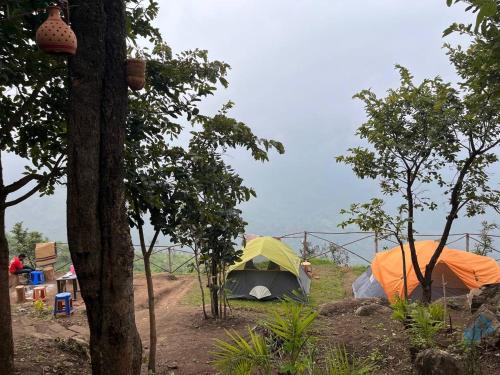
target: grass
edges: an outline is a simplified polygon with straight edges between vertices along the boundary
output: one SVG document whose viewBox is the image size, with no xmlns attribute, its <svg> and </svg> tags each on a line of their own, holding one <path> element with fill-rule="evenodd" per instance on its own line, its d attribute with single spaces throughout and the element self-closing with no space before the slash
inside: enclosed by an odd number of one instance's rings
<svg viewBox="0 0 500 375">
<path fill-rule="evenodd" d="M 343 299 L 346 293 L 344 289 L 344 279 L 351 272 L 357 276 L 363 272 L 367 268 L 363 266 L 357 266 L 347 269 L 338 266 L 327 260 L 318 259 L 313 264 L 313 274 L 319 278 L 312 278 L 310 300 L 311 306 L 317 306 L 323 303 Z M 265 313 L 274 311 L 278 311 L 280 306 L 278 301 L 267 301 L 263 302 L 259 301 L 243 300 L 230 300 L 231 309 L 240 310 L 244 310 Z M 201 293 L 197 283 L 184 297 L 181 303 L 185 305 L 196 306 L 201 306 Z M 208 305 L 209 302 L 208 289 L 205 289 L 206 301 Z"/>
</svg>

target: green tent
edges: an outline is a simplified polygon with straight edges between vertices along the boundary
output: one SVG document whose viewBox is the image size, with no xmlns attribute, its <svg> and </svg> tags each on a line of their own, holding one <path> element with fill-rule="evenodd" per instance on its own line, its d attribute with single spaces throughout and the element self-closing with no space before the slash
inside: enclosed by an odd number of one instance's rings
<svg viewBox="0 0 500 375">
<path fill-rule="evenodd" d="M 284 243 L 272 237 L 259 237 L 248 242 L 244 249 L 240 261 L 228 268 L 226 287 L 228 291 L 229 298 L 254 299 L 265 300 L 280 298 L 286 296 L 300 296 L 304 297 L 309 294 L 310 280 L 301 265 L 300 259 L 294 251 Z M 258 269 L 253 262 L 257 259 L 267 258 L 268 263 L 267 269 Z"/>
</svg>

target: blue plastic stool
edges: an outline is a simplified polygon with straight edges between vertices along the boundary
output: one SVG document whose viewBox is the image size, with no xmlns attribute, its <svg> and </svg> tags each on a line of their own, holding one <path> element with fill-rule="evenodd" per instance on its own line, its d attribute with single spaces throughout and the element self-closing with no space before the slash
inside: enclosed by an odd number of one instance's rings
<svg viewBox="0 0 500 375">
<path fill-rule="evenodd" d="M 68 317 L 70 315 L 73 310 L 71 293 L 67 292 L 62 292 L 64 293 L 59 293 L 55 295 L 54 310 L 54 316 L 61 313 L 65 313 Z M 60 308 L 59 305 L 63 305 Z"/>
<path fill-rule="evenodd" d="M 43 271 L 31 271 L 30 276 L 32 286 L 33 285 L 37 285 L 41 284 L 45 282 L 44 274 Z"/>
</svg>

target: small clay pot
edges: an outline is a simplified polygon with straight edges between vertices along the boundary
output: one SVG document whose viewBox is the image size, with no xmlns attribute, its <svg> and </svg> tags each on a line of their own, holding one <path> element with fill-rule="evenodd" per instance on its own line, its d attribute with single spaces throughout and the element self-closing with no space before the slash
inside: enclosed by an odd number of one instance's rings
<svg viewBox="0 0 500 375">
<path fill-rule="evenodd" d="M 135 91 L 140 90 L 144 87 L 145 83 L 145 79 L 146 61 L 141 59 L 129 58 L 127 61 L 127 70 L 126 68 L 127 76 L 127 83 L 130 88 Z"/>
<path fill-rule="evenodd" d="M 76 53 L 77 45 L 77 39 L 72 29 L 61 19 L 60 12 L 60 7 L 56 6 L 51 6 L 47 8 L 49 14 L 47 20 L 40 26 L 36 32 L 36 42 L 40 49 L 47 53 L 54 54 L 64 54 L 73 55 Z"/>
</svg>

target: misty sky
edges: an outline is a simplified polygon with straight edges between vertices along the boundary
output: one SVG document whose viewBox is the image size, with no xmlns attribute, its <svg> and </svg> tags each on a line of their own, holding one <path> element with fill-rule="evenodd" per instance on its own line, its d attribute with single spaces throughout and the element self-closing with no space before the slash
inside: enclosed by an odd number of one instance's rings
<svg viewBox="0 0 500 375">
<path fill-rule="evenodd" d="M 352 99 L 353 94 L 364 88 L 371 88 L 381 96 L 387 88 L 398 86 L 398 75 L 393 66 L 397 63 L 408 67 L 418 80 L 437 75 L 453 82 L 456 78 L 443 49 L 442 31 L 454 21 L 470 21 L 472 16 L 464 12 L 461 6 L 446 7 L 445 0 L 365 0 L 361 1 L 333 0 L 160 0 L 160 16 L 157 23 L 165 39 L 175 52 L 197 48 L 208 49 L 210 58 L 226 61 L 232 68 L 229 75 L 230 87 L 203 103 L 204 110 L 213 113 L 226 101 L 232 100 L 237 104 L 230 114 L 249 125 L 258 136 L 280 140 L 286 146 L 286 155 L 273 154 L 269 163 L 262 164 L 251 160 L 244 151 L 231 152 L 226 159 L 245 179 L 246 183 L 256 189 L 258 197 L 243 206 L 245 219 L 249 222 L 248 232 L 275 235 L 306 230 L 334 230 L 340 221 L 339 210 L 353 202 L 365 201 L 377 194 L 377 184 L 358 180 L 348 168 L 336 164 L 334 158 L 359 142 L 354 133 L 365 117 L 361 102 Z M 40 230 L 53 239 L 65 240 L 65 192 L 60 188 L 55 197 L 33 198 L 7 212 L 7 228 L 17 221 L 23 221 L 32 229 Z M 442 216 L 435 215 L 416 224 L 420 231 L 435 233 L 442 229 Z M 452 231 L 478 231 L 480 218 L 472 220 L 459 219 Z M 12 179 L 22 165 L 19 161 L 5 157 L 7 181 Z M 491 212 L 487 220 L 500 222 Z"/>
</svg>

